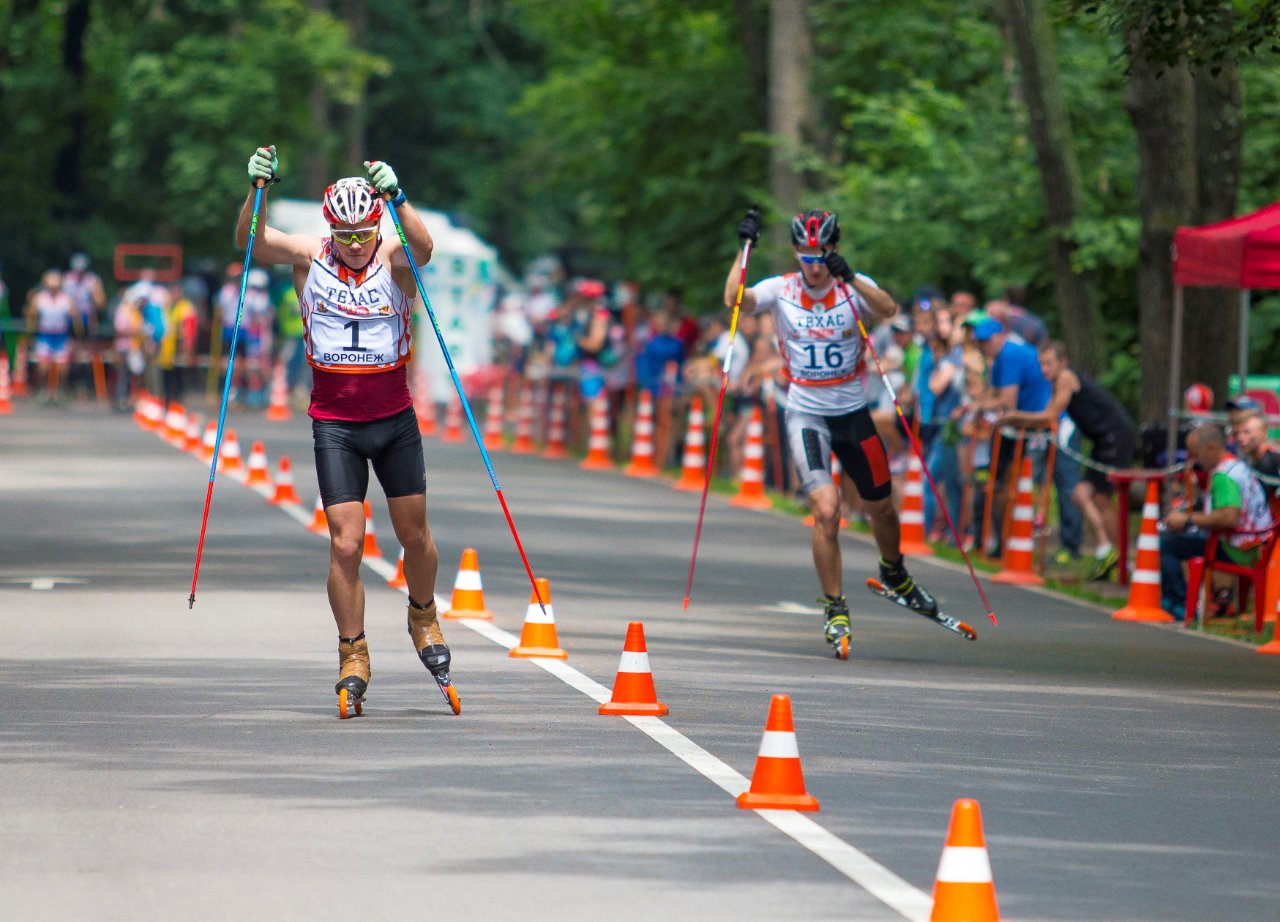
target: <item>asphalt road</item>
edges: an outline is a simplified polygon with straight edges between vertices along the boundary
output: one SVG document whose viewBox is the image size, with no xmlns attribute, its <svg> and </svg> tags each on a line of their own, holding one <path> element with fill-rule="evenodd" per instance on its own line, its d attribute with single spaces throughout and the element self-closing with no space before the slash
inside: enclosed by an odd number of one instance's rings
<svg viewBox="0 0 1280 922">
<path fill-rule="evenodd" d="M 920 561 L 915 574 L 981 635 L 973 644 L 855 588 L 875 567 L 870 546 L 851 536 L 844 546 L 856 641 L 850 662 L 835 661 L 821 638 L 806 529 L 792 517 L 731 509 L 722 496 L 710 498 L 690 612 L 680 611 L 698 498 L 660 483 L 578 470 L 574 464 L 495 453 L 496 468 L 535 572 L 549 578 L 559 634 L 574 672 L 560 675 L 507 656 L 501 631 L 518 635 L 531 590 L 475 446 L 426 442 L 430 517 L 442 557 L 440 595 L 447 599 L 462 548 L 476 547 L 496 632 L 445 622 L 464 714 L 453 718 L 403 633 L 403 596 L 366 569 L 373 680 L 363 718 L 336 719 L 334 630 L 324 594 L 327 543 L 232 479 L 218 478 L 195 608 L 186 605 L 208 469 L 122 418 L 87 408 L 38 409 L 26 403 L 0 422 L 0 810 L 0 897 L 7 919 L 397 919 L 439 914 L 455 919 L 897 919 L 916 916 L 931 890 L 953 800 L 971 796 L 981 803 L 1002 916 L 1022 920 L 1273 920 L 1280 917 L 1280 660 L 1170 629 L 1115 623 L 1100 611 L 1026 590 L 988 586 L 1001 626 L 989 626 L 965 573 Z M 806 781 L 822 810 L 788 833 L 735 806 L 727 791 L 751 775 L 771 694 L 791 695 Z M 658 693 L 672 711 L 661 723 L 599 717 L 591 694 L 612 687 L 627 621 L 643 620 Z M 254 437 L 292 458 L 306 516 L 315 497 L 307 420 L 268 424 L 258 416 L 231 416 L 246 454 Z M 852 858 L 877 863 L 902 880 L 901 900 L 873 896 Z M 375 519 L 385 558 L 393 564 L 398 550 L 376 488 Z M 843 842 L 820 857 L 823 829 Z"/>
</svg>

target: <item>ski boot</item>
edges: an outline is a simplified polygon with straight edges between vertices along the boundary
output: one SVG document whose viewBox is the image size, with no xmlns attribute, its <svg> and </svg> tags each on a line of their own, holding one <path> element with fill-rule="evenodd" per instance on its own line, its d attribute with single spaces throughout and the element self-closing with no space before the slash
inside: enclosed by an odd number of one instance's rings
<svg viewBox="0 0 1280 922">
<path fill-rule="evenodd" d="M 363 631 L 353 639 L 339 637 L 339 651 L 340 671 L 339 680 L 335 687 L 338 698 L 339 717 L 344 719 L 361 714 L 364 697 L 371 674 L 368 644 Z"/>
<path fill-rule="evenodd" d="M 449 670 L 451 655 L 440 628 L 434 598 L 424 606 L 420 606 L 410 598 L 408 606 L 408 632 L 423 664 L 433 675 L 454 714 L 460 714 L 461 706 L 458 694 L 452 683 Z"/>
<path fill-rule="evenodd" d="M 903 600 L 906 606 L 916 612 L 930 618 L 936 618 L 939 611 L 936 600 L 907 573 L 902 557 L 896 564 L 891 564 L 881 558 L 879 563 L 880 583 Z"/>
<path fill-rule="evenodd" d="M 850 643 L 851 628 L 847 600 L 844 595 L 835 596 L 823 595 L 816 600 L 823 605 L 825 618 L 824 634 L 826 639 L 833 647 L 837 658 L 847 659 Z"/>
</svg>

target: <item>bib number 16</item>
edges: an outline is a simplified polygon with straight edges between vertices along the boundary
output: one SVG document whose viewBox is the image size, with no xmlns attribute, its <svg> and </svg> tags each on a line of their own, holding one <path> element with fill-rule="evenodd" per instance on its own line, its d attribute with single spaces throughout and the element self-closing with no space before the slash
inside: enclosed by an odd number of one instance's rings
<svg viewBox="0 0 1280 922">
<path fill-rule="evenodd" d="M 838 342 L 831 342 L 824 344 L 822 351 L 822 365 L 819 364 L 818 355 L 818 343 L 804 344 L 801 348 L 808 352 L 808 362 L 806 367 L 813 369 L 824 367 L 831 369 L 839 369 L 843 363 L 843 353 Z"/>
</svg>

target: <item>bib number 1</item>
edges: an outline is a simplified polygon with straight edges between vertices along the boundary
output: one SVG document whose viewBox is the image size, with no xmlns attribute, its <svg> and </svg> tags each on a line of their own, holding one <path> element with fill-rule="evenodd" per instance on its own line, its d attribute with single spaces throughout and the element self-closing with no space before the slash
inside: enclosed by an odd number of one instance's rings
<svg viewBox="0 0 1280 922">
<path fill-rule="evenodd" d="M 353 320 L 343 325 L 343 330 L 351 330 L 351 346 L 342 346 L 343 352 L 367 352 L 367 349 L 359 345 L 359 336 L 360 322 Z"/>
</svg>

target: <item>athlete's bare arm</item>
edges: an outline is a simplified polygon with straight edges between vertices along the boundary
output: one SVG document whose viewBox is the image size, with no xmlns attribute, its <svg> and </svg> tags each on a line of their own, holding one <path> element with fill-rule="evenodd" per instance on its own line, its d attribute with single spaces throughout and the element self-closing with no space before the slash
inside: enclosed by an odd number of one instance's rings
<svg viewBox="0 0 1280 922">
<path fill-rule="evenodd" d="M 1068 369 L 1064 369 L 1057 377 L 1054 383 L 1054 389 L 1049 403 L 1044 410 L 1037 412 L 1018 411 L 1002 413 L 1000 421 L 1027 427 L 1051 427 L 1059 418 L 1080 386 L 1078 375 Z"/>
<path fill-rule="evenodd" d="M 855 274 L 851 285 L 863 299 L 874 314 L 881 320 L 891 320 L 898 312 L 898 305 L 891 295 L 879 287 L 864 280 Z"/>
<path fill-rule="evenodd" d="M 267 192 L 264 188 L 258 219 L 258 227 L 255 239 L 253 254 L 255 260 L 268 265 L 288 265 L 300 270 L 308 268 L 312 259 L 320 250 L 322 242 L 319 236 L 303 234 L 288 234 L 267 225 Z M 235 231 L 236 245 L 242 249 L 247 246 L 252 217 L 255 193 L 251 191 L 243 204 Z"/>
<path fill-rule="evenodd" d="M 742 279 L 741 254 L 739 253 L 735 258 L 727 276 L 724 293 L 724 305 L 732 311 L 736 301 L 739 284 Z M 757 300 L 753 291 L 748 287 L 744 287 L 740 309 L 753 314 L 757 308 Z"/>
<path fill-rule="evenodd" d="M 414 260 L 418 266 L 426 265 L 432 257 L 434 242 L 424 223 L 413 207 L 407 201 L 395 208 Z M 416 285 L 407 256 L 397 235 L 383 240 L 379 254 L 383 262 L 391 266 L 394 279 L 404 294 L 411 299 L 416 296 Z"/>
</svg>

